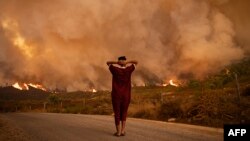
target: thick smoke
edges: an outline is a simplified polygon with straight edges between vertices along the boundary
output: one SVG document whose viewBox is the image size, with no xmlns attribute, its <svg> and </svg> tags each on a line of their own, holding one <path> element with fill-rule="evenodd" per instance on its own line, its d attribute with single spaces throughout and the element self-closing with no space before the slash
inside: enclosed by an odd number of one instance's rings
<svg viewBox="0 0 250 141">
<path fill-rule="evenodd" d="M 101 0 L 76 0 L 72 1 L 66 0 L 0 0 L 0 7 L 0 81 L 2 84 L 9 83 L 14 83 L 15 81 L 24 82 L 40 83 L 49 88 L 65 88 L 69 91 L 76 90 L 83 90 L 91 88 L 104 89 L 110 89 L 111 81 L 111 75 L 106 64 L 107 60 L 116 60 L 119 55 L 126 55 L 128 59 L 138 60 L 139 64 L 133 76 L 133 83 L 137 85 L 141 85 L 145 83 L 161 83 L 173 78 L 176 79 L 193 78 L 202 78 L 208 74 L 216 72 L 224 66 L 229 64 L 233 61 L 243 58 L 248 47 L 239 44 L 239 32 L 235 30 L 235 20 L 226 14 L 230 14 L 230 10 L 227 10 L 230 5 L 231 1 L 227 0 L 222 1 L 216 0 L 128 0 L 106 0 L 105 2 Z"/>
</svg>

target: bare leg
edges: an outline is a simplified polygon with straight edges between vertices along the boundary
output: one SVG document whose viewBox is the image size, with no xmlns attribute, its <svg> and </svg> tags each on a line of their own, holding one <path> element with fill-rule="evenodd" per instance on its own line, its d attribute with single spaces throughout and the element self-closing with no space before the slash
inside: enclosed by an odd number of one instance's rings
<svg viewBox="0 0 250 141">
<path fill-rule="evenodd" d="M 121 132 L 123 134 L 125 134 L 125 129 L 126 121 L 122 121 L 122 125 Z"/>
<path fill-rule="evenodd" d="M 116 133 L 114 133 L 118 136 L 120 136 L 121 132 L 120 131 L 120 124 L 118 125 L 116 125 Z"/>
</svg>

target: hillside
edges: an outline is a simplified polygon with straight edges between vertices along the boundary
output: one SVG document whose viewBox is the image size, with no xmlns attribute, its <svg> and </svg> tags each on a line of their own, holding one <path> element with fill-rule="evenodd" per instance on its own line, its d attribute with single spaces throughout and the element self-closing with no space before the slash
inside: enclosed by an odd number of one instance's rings
<svg viewBox="0 0 250 141">
<path fill-rule="evenodd" d="M 29 90 L 20 90 L 15 88 L 11 86 L 7 86 L 9 87 L 4 87 L 0 88 L 0 100 L 42 100 L 47 98 L 50 93 L 42 90 L 31 87 L 29 87 Z"/>
<path fill-rule="evenodd" d="M 133 87 L 132 90 L 132 97 L 128 115 L 132 117 L 158 120 L 165 121 L 181 122 L 185 123 L 194 124 L 217 127 L 221 127 L 226 123 L 250 123 L 250 59 L 245 59 L 226 67 L 216 74 L 208 76 L 203 80 L 190 80 L 178 87 L 171 86 L 169 85 L 165 87 L 161 86 Z M 27 112 L 31 111 L 46 112 L 69 113 L 96 114 L 103 114 L 108 115 L 112 114 L 111 98 L 110 91 L 84 92 L 80 91 L 67 93 L 60 93 L 54 94 L 35 89 L 31 89 L 28 91 L 22 91 L 15 89 L 12 87 L 0 88 L 0 112 Z"/>
</svg>

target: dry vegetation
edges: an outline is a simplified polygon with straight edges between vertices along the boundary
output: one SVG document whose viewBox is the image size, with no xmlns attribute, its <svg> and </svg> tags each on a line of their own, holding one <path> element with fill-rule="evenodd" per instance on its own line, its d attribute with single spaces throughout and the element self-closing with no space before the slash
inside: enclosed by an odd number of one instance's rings
<svg viewBox="0 0 250 141">
<path fill-rule="evenodd" d="M 250 123 L 250 60 L 243 60 L 242 62 L 228 67 L 230 73 L 223 71 L 216 75 L 211 76 L 202 81 L 195 80 L 191 80 L 181 87 L 175 87 L 171 86 L 163 87 L 152 86 L 142 87 L 134 87 L 132 90 L 132 97 L 129 109 L 129 117 L 133 117 L 166 121 L 171 121 L 209 126 L 220 127 L 227 123 Z M 96 93 L 88 92 L 78 92 L 54 94 L 37 94 L 39 98 L 34 97 L 36 94 L 34 90 L 33 96 L 24 98 L 16 97 L 11 98 L 8 94 L 8 96 L 1 94 L 0 103 L 0 108 L 1 112 L 49 112 L 64 113 L 87 114 L 100 114 L 109 115 L 113 114 L 112 109 L 110 91 L 100 91 Z M 238 80 L 240 88 L 240 96 L 237 90 L 235 77 L 233 76 L 236 72 L 238 75 Z"/>
</svg>

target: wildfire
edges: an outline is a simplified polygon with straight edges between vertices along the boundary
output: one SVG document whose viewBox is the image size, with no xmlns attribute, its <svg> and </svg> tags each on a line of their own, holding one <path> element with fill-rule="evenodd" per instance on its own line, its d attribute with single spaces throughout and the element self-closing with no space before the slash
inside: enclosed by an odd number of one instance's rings
<svg viewBox="0 0 250 141">
<path fill-rule="evenodd" d="M 177 87 L 180 85 L 176 83 L 171 79 L 170 81 L 169 79 L 169 83 L 164 83 L 160 85 L 164 87 L 165 87 L 169 85 Z"/>
<path fill-rule="evenodd" d="M 21 84 L 17 82 L 12 85 L 12 86 L 17 89 L 22 90 L 29 90 L 29 86 L 37 89 L 42 89 L 40 90 L 46 91 L 46 90 L 42 85 L 38 84 L 33 84 L 31 83 L 27 84 L 25 83 Z"/>
<path fill-rule="evenodd" d="M 173 80 L 172 78 L 171 81 L 170 79 L 168 83 L 163 83 L 161 86 L 165 87 L 169 85 L 177 87 L 179 87 L 179 84 L 175 83 Z"/>
<path fill-rule="evenodd" d="M 162 84 L 163 87 L 165 87 L 169 84 L 163 83 L 165 84 Z"/>
<path fill-rule="evenodd" d="M 11 86 L 15 87 L 14 88 L 21 90 L 28 90 L 29 88 L 27 84 L 26 83 L 22 84 L 22 85 L 17 82 Z"/>
<path fill-rule="evenodd" d="M 169 81 L 169 84 L 173 86 L 178 87 L 179 85 L 174 83 L 172 79 Z"/>
<path fill-rule="evenodd" d="M 39 84 L 35 84 L 29 83 L 28 85 L 35 88 L 40 89 L 44 91 L 46 91 L 46 90 L 43 86 Z"/>
<path fill-rule="evenodd" d="M 98 91 L 96 89 L 92 89 L 92 92 L 95 93 Z"/>
</svg>

